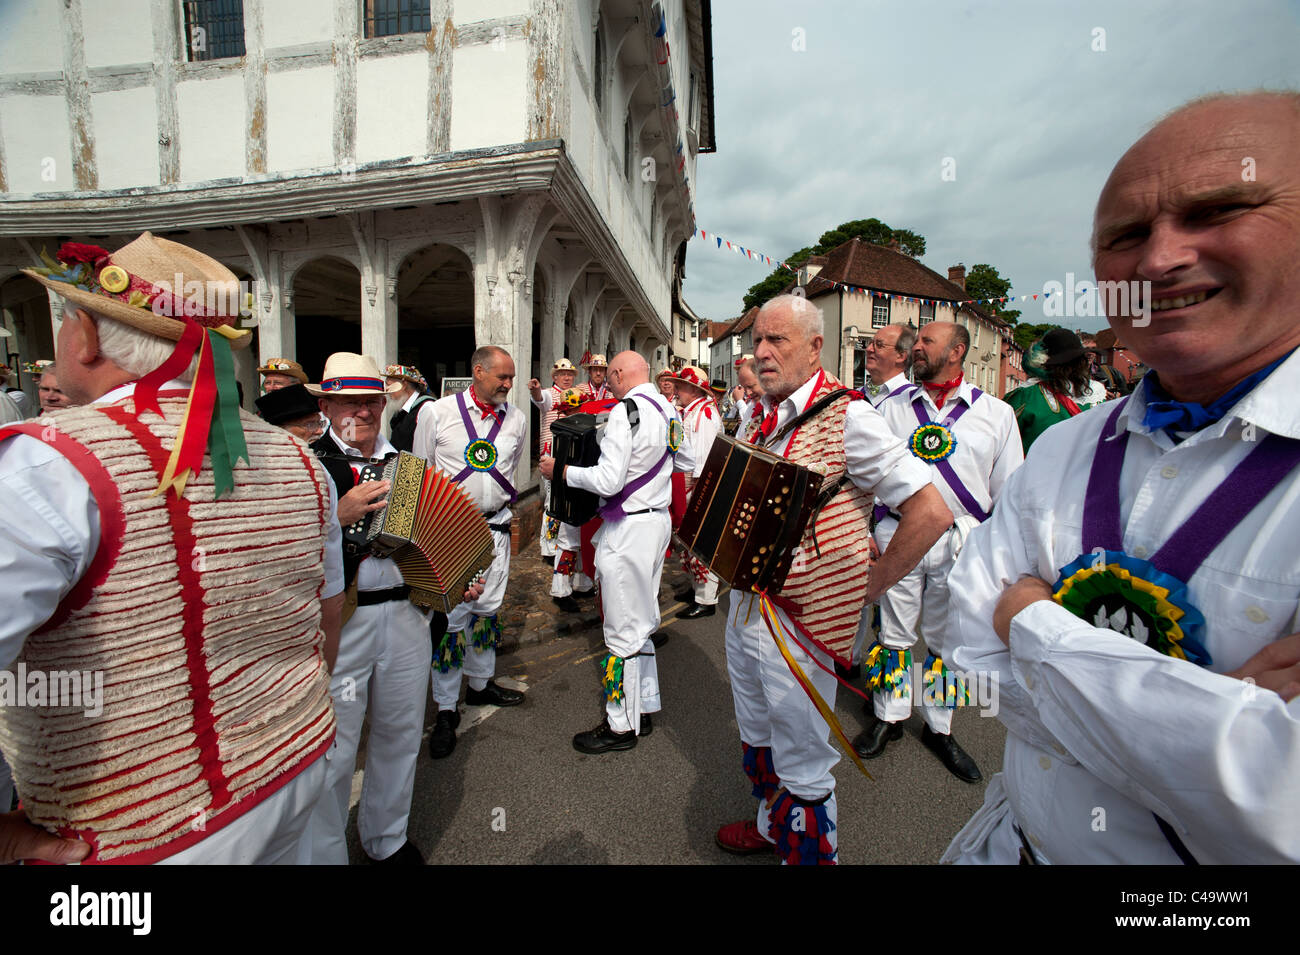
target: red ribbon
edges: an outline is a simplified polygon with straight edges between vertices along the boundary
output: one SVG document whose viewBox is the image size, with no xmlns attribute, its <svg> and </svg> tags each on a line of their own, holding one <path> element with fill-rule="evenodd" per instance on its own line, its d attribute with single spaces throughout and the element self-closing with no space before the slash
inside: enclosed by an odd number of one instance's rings
<svg viewBox="0 0 1300 955">
<path fill-rule="evenodd" d="M 135 389 L 136 415 L 149 411 L 162 416 L 157 397 L 160 387 L 185 372 L 204 339 L 203 328 L 193 321 L 186 321 L 182 336 L 170 357 L 161 365 L 140 379 Z"/>
</svg>

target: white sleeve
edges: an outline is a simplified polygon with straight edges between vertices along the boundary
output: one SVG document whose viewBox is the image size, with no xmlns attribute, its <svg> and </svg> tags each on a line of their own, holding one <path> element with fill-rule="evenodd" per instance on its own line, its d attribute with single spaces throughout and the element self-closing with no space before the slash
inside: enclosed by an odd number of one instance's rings
<svg viewBox="0 0 1300 955">
<path fill-rule="evenodd" d="M 342 554 L 342 541 L 341 528 L 338 518 L 338 496 L 334 481 L 325 473 L 321 464 L 317 460 L 318 480 L 322 480 L 328 491 L 328 510 L 324 530 L 324 553 L 323 557 L 325 582 L 321 594 L 322 598 L 332 597 L 345 590 Z"/>
<path fill-rule="evenodd" d="M 0 523 L 0 579 L 11 598 L 0 618 L 0 668 L 8 668 L 20 654 L 26 638 L 49 619 L 61 601 L 86 572 L 99 545 L 100 523 L 98 508 L 87 482 L 72 464 L 50 446 L 32 436 L 20 435 L 0 441 L 0 497 L 9 513 Z"/>
<path fill-rule="evenodd" d="M 855 485 L 874 494 L 886 505 L 894 510 L 932 482 L 931 468 L 911 454 L 903 441 L 892 432 L 881 413 L 866 400 L 854 400 L 849 404 L 845 420 L 844 443 L 847 473 Z"/>
<path fill-rule="evenodd" d="M 412 444 L 412 453 L 425 459 L 431 465 L 436 466 L 435 456 L 437 439 L 438 417 L 435 402 L 429 401 L 424 403 L 416 410 L 417 421 Z"/>
<path fill-rule="evenodd" d="M 696 441 L 691 450 L 695 460 L 692 473 L 695 478 L 700 477 L 713 443 L 721 428 L 721 420 L 716 413 L 705 416 L 702 412 L 699 430 L 696 435 Z"/>
<path fill-rule="evenodd" d="M 534 399 L 529 395 L 530 401 L 534 407 L 538 408 L 540 412 L 544 414 L 551 410 L 553 399 L 553 389 L 548 387 L 542 391 L 542 397 L 540 400 Z"/>
<path fill-rule="evenodd" d="M 589 491 L 609 500 L 626 485 L 632 450 L 632 439 L 625 406 L 620 402 L 611 409 L 600 447 L 600 457 L 597 464 L 591 467 L 566 467 L 563 480 L 571 487 Z"/>
<path fill-rule="evenodd" d="M 998 503 L 1003 488 L 1009 476 L 1024 463 L 1023 445 L 1013 409 L 1005 405 L 1000 409 L 1002 413 L 1002 443 L 995 458 L 990 474 L 989 486 L 990 498 L 994 506 Z"/>
</svg>

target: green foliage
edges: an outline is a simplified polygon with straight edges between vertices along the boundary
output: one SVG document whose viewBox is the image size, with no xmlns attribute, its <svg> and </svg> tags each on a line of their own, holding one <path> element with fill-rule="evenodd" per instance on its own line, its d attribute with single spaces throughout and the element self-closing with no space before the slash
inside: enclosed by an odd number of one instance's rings
<svg viewBox="0 0 1300 955">
<path fill-rule="evenodd" d="M 988 264 L 977 264 L 970 269 L 966 277 L 965 288 L 972 299 L 981 300 L 1006 296 L 1011 286 L 1010 281 L 1001 277 L 996 268 Z M 1017 310 L 1007 309 L 1004 303 L 980 303 L 980 308 L 991 312 L 999 318 L 1015 326 L 1021 313 Z"/>
<path fill-rule="evenodd" d="M 1053 323 L 1044 323 L 1042 324 L 1017 324 L 1014 329 L 1013 336 L 1015 343 L 1026 351 L 1040 338 L 1048 331 L 1054 328 L 1061 327 Z"/>
<path fill-rule="evenodd" d="M 877 245 L 888 246 L 892 240 L 897 239 L 902 252 L 916 259 L 925 254 L 926 240 L 922 235 L 905 229 L 894 229 L 876 218 L 846 222 L 822 234 L 817 244 L 810 248 L 806 247 L 786 257 L 785 262 L 795 269 L 802 265 L 814 254 L 823 254 L 855 237 Z M 778 266 L 768 277 L 752 286 L 744 296 L 742 313 L 780 294 L 796 277 L 789 269 Z"/>
</svg>

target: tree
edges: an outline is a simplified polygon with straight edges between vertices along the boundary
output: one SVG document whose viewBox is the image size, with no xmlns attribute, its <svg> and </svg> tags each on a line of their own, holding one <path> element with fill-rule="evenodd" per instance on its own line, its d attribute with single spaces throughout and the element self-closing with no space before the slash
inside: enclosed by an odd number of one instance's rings
<svg viewBox="0 0 1300 955">
<path fill-rule="evenodd" d="M 1013 336 L 1015 343 L 1027 352 L 1034 342 L 1043 336 L 1049 330 L 1059 327 L 1053 323 L 1044 323 L 1042 324 L 1017 324 L 1014 329 Z"/>
<path fill-rule="evenodd" d="M 988 264 L 977 264 L 970 269 L 965 282 L 965 289 L 972 299 L 979 300 L 999 298 L 1006 296 L 1011 286 L 1010 281 L 1000 276 L 997 269 Z M 1006 309 L 1003 303 L 995 302 L 986 303 L 981 301 L 979 307 L 994 314 L 998 318 L 1016 326 L 1021 311 Z"/>
<path fill-rule="evenodd" d="M 877 245 L 887 246 L 897 239 L 901 252 L 917 259 L 925 253 L 926 241 L 920 234 L 904 229 L 895 229 L 875 218 L 846 222 L 822 234 L 816 246 L 801 249 L 787 257 L 784 261 L 794 269 L 800 268 L 812 255 L 823 254 L 855 237 Z M 795 274 L 789 269 L 778 266 L 768 277 L 752 286 L 744 296 L 742 313 L 776 296 L 794 280 Z"/>
</svg>

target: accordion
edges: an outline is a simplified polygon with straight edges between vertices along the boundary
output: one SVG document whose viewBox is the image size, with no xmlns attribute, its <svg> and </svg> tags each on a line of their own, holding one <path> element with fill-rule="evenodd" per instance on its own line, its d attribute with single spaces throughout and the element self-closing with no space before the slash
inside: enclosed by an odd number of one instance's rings
<svg viewBox="0 0 1300 955">
<path fill-rule="evenodd" d="M 387 506 L 344 528 L 345 543 L 368 548 L 373 555 L 391 559 L 397 564 L 407 585 L 411 588 L 410 600 L 419 606 L 447 612 L 461 602 L 468 585 L 491 565 L 494 551 L 492 532 L 474 501 L 442 471 L 428 466 L 424 459 L 404 451 L 380 465 L 366 464 L 357 481 L 384 480 L 391 483 Z"/>
<path fill-rule="evenodd" d="M 551 425 L 553 455 L 555 459 L 554 477 L 551 483 L 547 514 L 566 524 L 580 526 L 596 516 L 599 506 L 599 496 L 587 491 L 569 487 L 564 481 L 562 475 L 564 466 L 590 467 L 596 464 L 600 455 L 599 445 L 609 413 L 598 414 L 576 413 L 556 420 Z"/>
<path fill-rule="evenodd" d="M 720 434 L 715 439 L 676 536 L 683 545 L 712 571 L 737 590 L 764 590 L 771 595 L 780 592 L 805 529 L 816 507 L 822 476 L 769 451 Z"/>
</svg>

